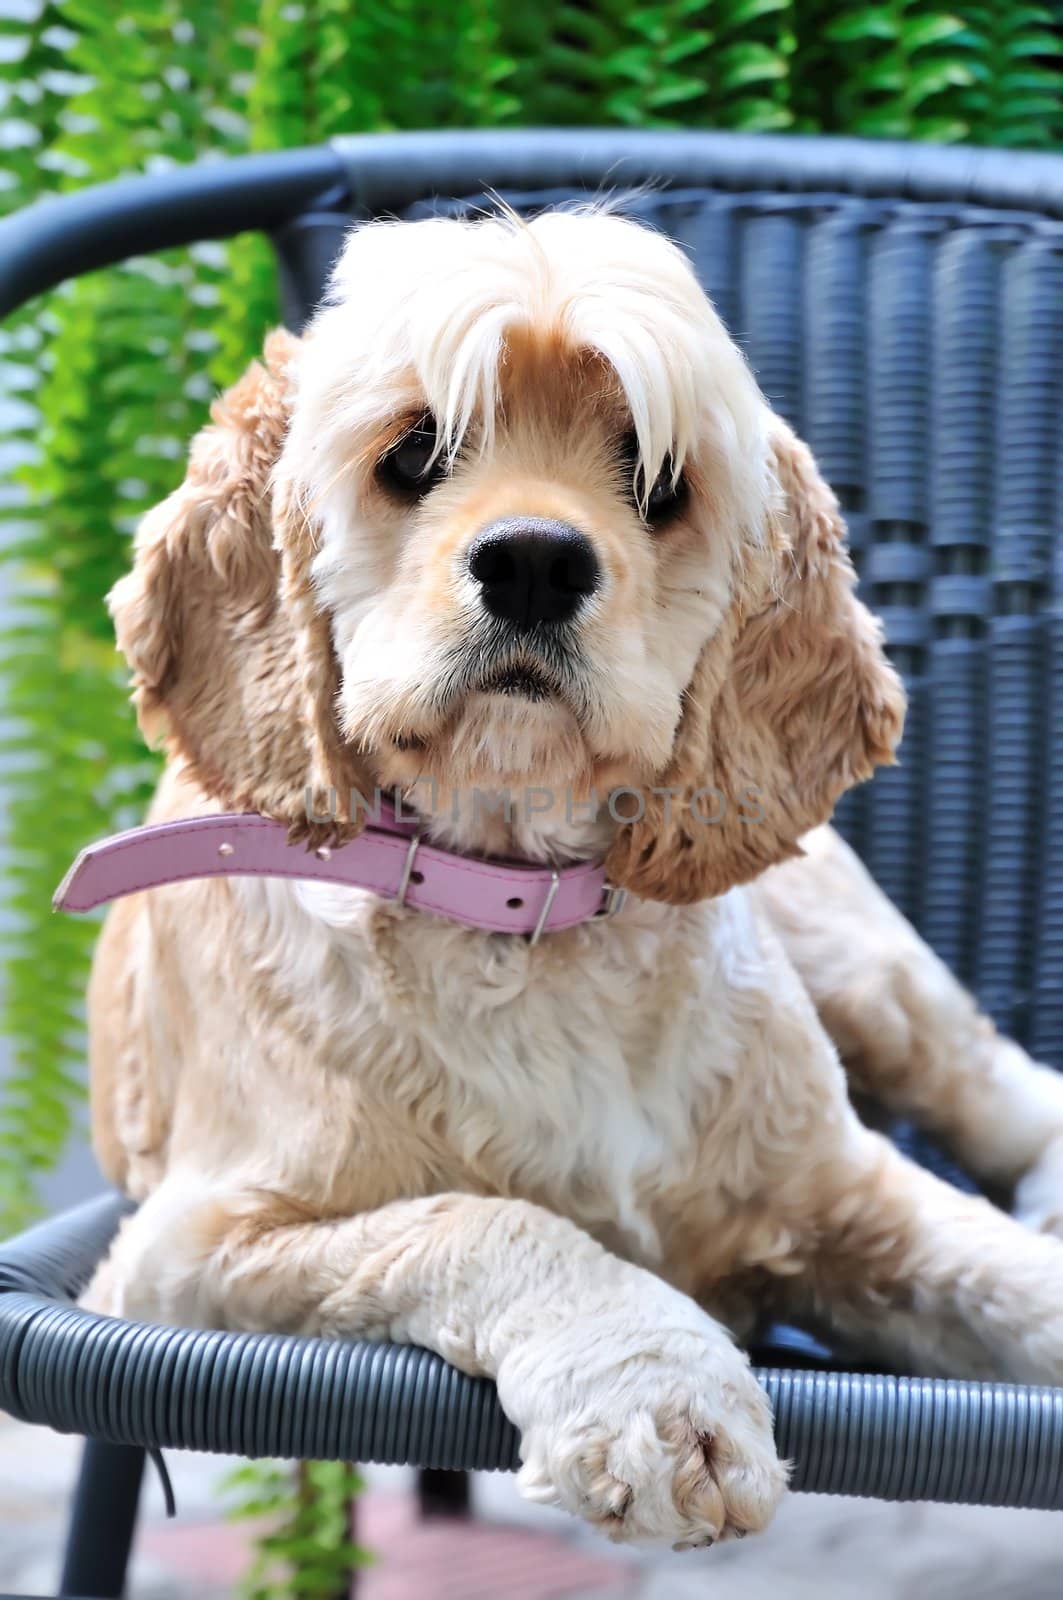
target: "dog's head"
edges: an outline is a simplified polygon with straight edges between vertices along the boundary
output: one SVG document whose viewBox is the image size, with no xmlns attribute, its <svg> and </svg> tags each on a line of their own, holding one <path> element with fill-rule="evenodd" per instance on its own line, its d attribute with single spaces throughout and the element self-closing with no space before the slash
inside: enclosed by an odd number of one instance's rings
<svg viewBox="0 0 1063 1600">
<path fill-rule="evenodd" d="M 308 784 L 347 793 L 430 778 L 443 790 L 535 788 L 580 799 L 626 790 L 608 864 L 613 880 L 651 898 L 684 901 L 716 893 L 796 851 L 798 836 L 829 815 L 840 792 L 892 757 L 904 701 L 873 620 L 856 598 L 836 503 L 805 448 L 772 413 L 680 252 L 655 233 L 601 212 L 364 226 L 349 237 L 326 303 L 302 344 L 277 335 L 266 358 L 222 403 L 194 449 L 187 482 L 144 523 L 135 568 L 112 597 L 120 643 L 134 668 L 142 720 L 164 718 L 171 742 L 221 800 L 298 820 Z"/>
</svg>

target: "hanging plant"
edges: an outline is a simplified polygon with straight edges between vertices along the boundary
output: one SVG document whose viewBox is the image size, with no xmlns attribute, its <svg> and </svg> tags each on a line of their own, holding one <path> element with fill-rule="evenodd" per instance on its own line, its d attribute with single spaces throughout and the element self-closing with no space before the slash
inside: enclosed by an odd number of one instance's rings
<svg viewBox="0 0 1063 1600">
<path fill-rule="evenodd" d="M 86 969 L 95 930 L 91 923 L 51 916 L 50 897 L 72 856 L 89 838 L 133 820 L 149 794 L 155 768 L 136 735 L 102 597 L 128 562 L 127 539 L 141 513 L 179 480 L 188 439 L 204 418 L 212 387 L 208 371 L 223 255 L 203 248 L 130 264 L 71 283 L 33 307 L 3 335 L 21 359 L 33 359 L 33 387 L 25 390 L 21 414 L 26 448 L 15 466 L 3 514 L 11 531 L 5 556 L 19 565 L 20 613 L 0 637 L 0 695 L 14 726 L 6 747 L 12 759 L 6 826 L 5 899 L 16 925 L 6 942 L 3 1025 L 14 1060 L 0 1103 L 0 1227 L 10 1231 L 34 1208 L 36 1176 L 59 1158 L 81 1101 L 82 1013 Z M 236 26 L 244 8 L 235 3 L 127 4 L 120 19 L 100 0 L 65 0 L 24 26 L 25 48 L 5 51 L 10 99 L 25 108 L 32 132 L 16 171 L 19 201 L 36 192 L 77 187 L 166 160 L 189 161 L 226 142 L 212 113 L 229 102 L 238 45 L 219 43 L 219 9 Z M 19 40 L 18 24 L 8 23 L 6 38 Z"/>
</svg>

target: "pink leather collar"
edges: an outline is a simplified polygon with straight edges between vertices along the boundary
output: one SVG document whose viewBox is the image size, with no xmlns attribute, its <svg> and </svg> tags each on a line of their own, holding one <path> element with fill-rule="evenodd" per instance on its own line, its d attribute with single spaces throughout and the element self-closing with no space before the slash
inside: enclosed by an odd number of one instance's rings
<svg viewBox="0 0 1063 1600">
<path fill-rule="evenodd" d="M 138 827 L 98 841 L 82 851 L 52 898 L 55 910 L 85 912 L 109 900 L 167 883 L 220 876 L 264 876 L 316 881 L 370 890 L 383 897 L 479 929 L 531 936 L 533 943 L 545 932 L 559 931 L 618 911 L 625 894 L 609 886 L 602 865 L 585 864 L 558 870 L 465 857 L 420 841 L 415 822 L 400 820 L 381 807 L 359 837 L 341 846 L 314 850 L 289 843 L 285 824 L 255 813 L 204 816 Z"/>
</svg>

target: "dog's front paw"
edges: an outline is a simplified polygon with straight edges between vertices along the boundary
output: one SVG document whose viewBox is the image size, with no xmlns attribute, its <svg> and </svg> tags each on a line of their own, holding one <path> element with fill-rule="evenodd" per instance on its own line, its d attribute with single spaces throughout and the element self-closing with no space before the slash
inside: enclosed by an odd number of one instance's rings
<svg viewBox="0 0 1063 1600">
<path fill-rule="evenodd" d="M 1063 1134 L 1050 1141 L 1038 1159 L 1021 1178 L 1015 1189 L 1013 1215 L 1027 1227 L 1063 1238 Z"/>
<path fill-rule="evenodd" d="M 775 1451 L 769 1405 L 745 1360 L 721 1328 L 684 1297 L 668 1290 L 652 1304 L 578 1321 L 546 1338 L 530 1337 L 499 1370 L 499 1390 L 504 1408 L 521 1429 L 523 1466 L 518 1481 L 526 1497 L 566 1508 L 619 1541 L 668 1540 L 679 1550 L 705 1546 L 729 1535 L 759 1530 L 769 1522 L 785 1489 L 786 1472 Z"/>
</svg>

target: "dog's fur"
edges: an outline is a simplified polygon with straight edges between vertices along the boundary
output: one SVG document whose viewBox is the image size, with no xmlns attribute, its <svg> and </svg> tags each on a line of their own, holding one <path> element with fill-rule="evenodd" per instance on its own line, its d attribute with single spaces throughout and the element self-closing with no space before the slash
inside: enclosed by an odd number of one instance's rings
<svg viewBox="0 0 1063 1600">
<path fill-rule="evenodd" d="M 626 1538 L 667 1537 L 684 1546 L 765 1524 L 784 1487 L 765 1400 L 735 1342 L 767 1311 L 812 1317 L 920 1370 L 1063 1381 L 1063 1245 L 917 1170 L 853 1114 L 838 1052 L 862 1087 L 940 1132 L 975 1171 L 1009 1186 L 1042 1230 L 1056 1226 L 1063 1185 L 1063 1083 L 1000 1038 L 825 824 L 839 793 L 891 757 L 902 727 L 902 693 L 854 587 L 837 507 L 805 447 L 773 416 L 678 250 L 618 216 L 599 213 L 367 226 L 351 235 L 329 298 L 303 342 L 277 334 L 195 443 L 186 482 L 146 520 L 112 606 L 144 730 L 166 741 L 171 758 L 153 817 L 254 806 L 306 830 L 305 788 L 337 790 L 341 837 L 360 824 L 348 790 L 434 779 L 413 791 L 432 837 L 453 847 L 558 863 L 605 854 L 613 881 L 634 891 L 618 917 L 530 942 L 461 928 L 354 891 L 254 878 L 187 883 L 118 902 L 101 937 L 91 994 L 94 1132 L 104 1169 L 142 1202 L 97 1278 L 93 1303 L 150 1319 L 415 1341 L 496 1382 L 523 1441 L 522 1487 Z M 523 514 L 564 518 L 592 540 L 603 584 L 558 637 L 516 641 L 486 620 L 464 562 L 471 540 L 494 518 Z M 377 463 L 424 411 L 437 416 L 446 474 L 420 503 L 399 500 L 379 482 Z M 462 800 L 472 788 L 569 791 L 583 802 L 509 822 Z M 538 700 L 484 689 L 483 665 L 534 661 L 554 686 Z M 639 506 L 662 467 L 690 483 L 675 517 L 651 529 Z M 619 822 L 591 800 L 621 785 L 651 795 L 639 820 Z M 695 793 L 711 785 L 729 804 L 715 826 L 692 815 Z M 616 442 L 633 430 L 641 477 Z M 756 819 L 734 802 L 755 790 Z"/>
</svg>

